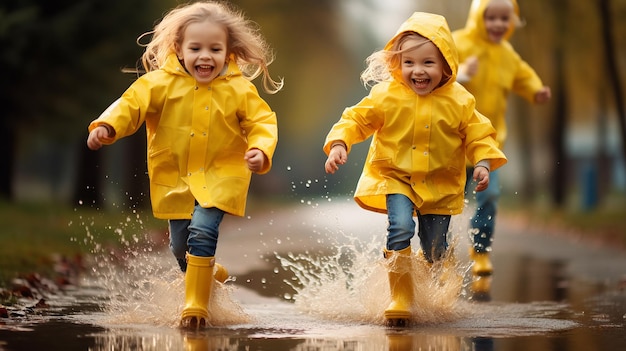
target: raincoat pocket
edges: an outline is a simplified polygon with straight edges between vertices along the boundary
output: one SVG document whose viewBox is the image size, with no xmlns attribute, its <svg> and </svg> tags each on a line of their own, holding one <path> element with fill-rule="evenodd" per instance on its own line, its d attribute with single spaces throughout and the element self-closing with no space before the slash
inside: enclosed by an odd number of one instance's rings
<svg viewBox="0 0 626 351">
<path fill-rule="evenodd" d="M 149 163 L 148 167 L 150 180 L 154 183 L 165 186 L 172 187 L 176 186 L 180 177 L 178 167 L 178 163 L 174 155 L 170 151 L 170 149 L 163 149 L 156 151 L 149 154 Z"/>
<path fill-rule="evenodd" d="M 232 152 L 224 152 L 220 158 L 215 160 L 215 166 L 212 170 L 218 178 L 236 178 L 249 179 L 251 175 L 251 171 L 247 167 L 246 162 L 244 159 L 244 154 L 240 153 Z"/>
<path fill-rule="evenodd" d="M 433 172 L 430 178 L 430 182 L 434 188 L 438 193 L 442 195 L 457 194 L 463 190 L 461 183 L 460 171 L 456 168 L 448 167 L 450 168 L 441 169 Z"/>
</svg>

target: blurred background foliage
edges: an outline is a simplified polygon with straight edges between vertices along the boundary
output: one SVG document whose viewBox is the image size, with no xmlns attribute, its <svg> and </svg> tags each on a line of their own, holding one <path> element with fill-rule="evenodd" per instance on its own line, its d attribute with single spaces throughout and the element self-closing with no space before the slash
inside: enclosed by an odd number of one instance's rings
<svg viewBox="0 0 626 351">
<path fill-rule="evenodd" d="M 123 2 L 103 0 L 13 0 L 0 3 L 0 63 L 2 67 L 0 141 L 5 159 L 0 175 L 0 197 L 9 203 L 38 202 L 70 207 L 83 206 L 98 209 L 138 208 L 150 212 L 145 161 L 145 135 L 141 133 L 95 153 L 86 149 L 87 126 L 137 77 L 120 70 L 135 67 L 142 52 L 135 38 L 152 28 L 164 13 L 179 3 L 171 0 L 128 0 Z M 624 158 L 624 84 L 626 76 L 626 0 L 563 1 L 519 1 L 525 26 L 518 29 L 511 41 L 519 53 L 534 67 L 546 84 L 552 87 L 553 100 L 545 106 L 532 106 L 512 96 L 509 117 L 511 139 L 504 149 L 511 161 L 503 170 L 504 192 L 514 204 L 524 207 L 540 205 L 556 209 L 572 205 L 579 210 L 590 211 L 600 207 L 614 207 L 626 190 L 626 174 Z M 236 0 L 232 1 L 257 23 L 276 53 L 271 75 L 285 78 L 285 89 L 273 96 L 262 95 L 278 114 L 280 138 L 271 173 L 253 179 L 251 198 L 276 198 L 299 201 L 352 194 L 369 143 L 358 145 L 346 165 L 334 177 L 323 174 L 324 155 L 321 149 L 326 133 L 345 107 L 357 102 L 368 93 L 359 80 L 366 56 L 383 46 L 404 19 L 414 11 L 437 12 L 447 17 L 452 30 L 463 27 L 471 0 L 298 0 Z"/>
</svg>

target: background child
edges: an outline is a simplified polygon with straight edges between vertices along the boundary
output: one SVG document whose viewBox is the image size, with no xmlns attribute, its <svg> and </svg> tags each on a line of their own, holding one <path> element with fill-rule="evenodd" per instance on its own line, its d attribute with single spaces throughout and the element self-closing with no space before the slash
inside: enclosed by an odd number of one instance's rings
<svg viewBox="0 0 626 351">
<path fill-rule="evenodd" d="M 455 81 L 458 63 L 454 43 L 445 18 L 438 15 L 417 12 L 410 17 L 383 49 L 372 54 L 367 60 L 368 66 L 360 77 L 366 85 L 374 84 L 369 94 L 356 105 L 346 109 L 326 137 L 324 150 L 328 157 L 325 166 L 326 173 L 334 173 L 340 165 L 345 164 L 352 145 L 373 136 L 365 165 L 354 196 L 357 203 L 366 210 L 387 213 L 389 223 L 384 255 L 389 261 L 389 281 L 392 301 L 385 313 L 385 319 L 389 325 L 404 325 L 411 317 L 413 294 L 410 271 L 411 261 L 411 240 L 415 233 L 414 215 L 419 223 L 418 235 L 425 260 L 432 262 L 442 259 L 447 248 L 447 234 L 451 215 L 461 213 L 464 204 L 465 166 L 466 157 L 476 166 L 473 177 L 478 183 L 475 190 L 482 191 L 489 186 L 489 169 L 494 170 L 506 163 L 506 158 L 495 142 L 495 131 L 488 120 L 474 109 L 474 97 Z"/>
<path fill-rule="evenodd" d="M 512 91 L 531 102 L 538 103 L 547 102 L 551 96 L 549 87 L 544 86 L 534 70 L 520 58 L 508 41 L 519 21 L 519 10 L 516 0 L 473 0 L 465 28 L 454 32 L 453 37 L 458 49 L 460 64 L 457 80 L 465 86 L 476 98 L 476 109 L 490 119 L 497 132 L 498 147 L 503 148 L 507 135 L 505 116 L 508 93 Z M 477 276 L 491 275 L 493 270 L 489 255 L 493 239 L 497 203 L 500 193 L 498 171 L 490 173 L 490 185 L 489 190 L 476 194 L 476 211 L 471 220 L 471 236 L 473 243 L 470 256 L 474 261 L 472 272 Z M 470 166 L 468 170 L 468 183 L 473 172 Z"/>
<path fill-rule="evenodd" d="M 225 213 L 243 216 L 252 172 L 263 174 L 269 172 L 277 141 L 277 123 L 275 114 L 260 96 L 250 80 L 262 74 L 266 92 L 274 93 L 282 89 L 282 82 L 272 80 L 267 70 L 272 58 L 266 42 L 243 15 L 221 2 L 198 2 L 180 6 L 167 14 L 152 32 L 143 35 L 153 35 L 142 57 L 143 68 L 148 72 L 136 80 L 117 101 L 89 126 L 88 147 L 94 150 L 132 134 L 145 122 L 148 140 L 148 170 L 152 207 L 155 217 L 169 220 L 170 247 L 185 275 L 185 304 L 181 319 L 182 326 L 198 327 L 207 325 L 207 306 L 210 298 L 214 267 L 214 260 L 220 224 Z"/>
</svg>

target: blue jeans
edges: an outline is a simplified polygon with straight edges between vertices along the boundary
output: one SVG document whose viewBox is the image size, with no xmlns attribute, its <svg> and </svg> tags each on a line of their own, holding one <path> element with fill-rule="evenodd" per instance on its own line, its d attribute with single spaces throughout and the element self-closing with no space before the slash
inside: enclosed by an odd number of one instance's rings
<svg viewBox="0 0 626 351">
<path fill-rule="evenodd" d="M 476 205 L 476 210 L 474 214 L 470 219 L 470 227 L 472 230 L 470 234 L 475 252 L 489 252 L 492 244 L 495 225 L 495 220 L 497 209 L 497 204 L 500 193 L 499 174 L 497 170 L 491 171 L 489 177 L 490 181 L 487 189 L 481 192 L 475 193 Z M 473 182 L 473 168 L 467 168 L 467 179 L 465 193 L 467 197 L 474 192 L 475 182 Z"/>
<path fill-rule="evenodd" d="M 191 219 L 175 220 L 169 220 L 170 240 L 170 250 L 174 255 L 182 271 L 185 272 L 187 267 L 186 257 L 186 253 L 196 256 L 207 257 L 211 257 L 215 256 L 220 224 L 223 219 L 225 212 L 217 208 L 204 208 L 197 204 L 196 205 Z"/>
<path fill-rule="evenodd" d="M 393 250 L 398 251 L 408 247 L 415 233 L 415 222 L 412 218 L 416 212 L 419 226 L 418 235 L 420 239 L 420 244 L 426 259 L 431 263 L 442 258 L 446 251 L 448 246 L 447 239 L 447 234 L 451 217 L 450 215 L 423 215 L 417 210 L 412 202 L 407 196 L 400 194 L 388 194 L 386 200 L 388 215 L 388 223 L 387 250 Z"/>
</svg>

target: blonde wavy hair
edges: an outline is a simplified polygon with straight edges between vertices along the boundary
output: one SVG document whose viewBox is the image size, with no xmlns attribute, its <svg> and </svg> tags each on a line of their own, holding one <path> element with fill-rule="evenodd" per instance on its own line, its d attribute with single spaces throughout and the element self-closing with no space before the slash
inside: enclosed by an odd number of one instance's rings
<svg viewBox="0 0 626 351">
<path fill-rule="evenodd" d="M 360 78 L 365 87 L 370 87 L 378 83 L 385 81 L 391 81 L 394 77 L 393 72 L 401 68 L 401 62 L 402 54 L 415 49 L 431 41 L 416 32 L 407 31 L 398 36 L 389 50 L 380 50 L 373 53 L 366 59 L 366 68 L 362 73 Z M 452 71 L 447 62 L 442 55 L 442 59 L 444 63 L 443 76 L 440 86 L 444 85 L 452 76 Z M 401 49 L 404 43 L 411 38 L 419 42 L 415 45 Z"/>
<path fill-rule="evenodd" d="M 193 3 L 182 4 L 167 13 L 154 29 L 141 35 L 137 40 L 137 44 L 146 48 L 141 58 L 141 62 L 146 72 L 161 69 L 169 55 L 176 52 L 176 45 L 182 44 L 184 33 L 189 24 L 203 22 L 208 20 L 223 26 L 226 30 L 228 35 L 228 57 L 233 57 L 245 77 L 251 81 L 262 74 L 263 89 L 268 93 L 273 94 L 282 89 L 284 83 L 283 79 L 276 81 L 271 78 L 268 67 L 274 60 L 274 54 L 262 35 L 257 24 L 245 18 L 242 12 L 225 2 L 219 1 L 201 1 Z M 151 40 L 146 44 L 142 44 L 142 40 L 151 36 Z"/>
</svg>

